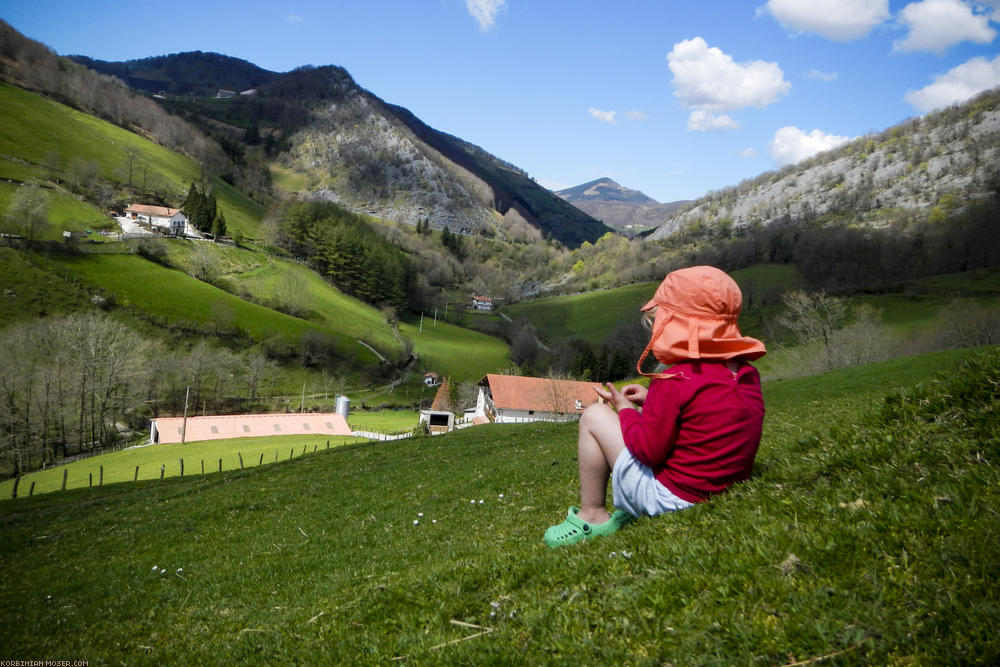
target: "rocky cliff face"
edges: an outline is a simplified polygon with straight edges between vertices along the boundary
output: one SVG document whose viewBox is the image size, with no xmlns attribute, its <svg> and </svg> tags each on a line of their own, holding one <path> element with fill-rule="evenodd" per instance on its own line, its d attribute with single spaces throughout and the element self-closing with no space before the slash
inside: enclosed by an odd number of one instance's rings
<svg viewBox="0 0 1000 667">
<path fill-rule="evenodd" d="M 485 182 L 449 161 L 419 139 L 402 123 L 386 114 L 381 104 L 356 88 L 345 90 L 342 97 L 313 111 L 311 122 L 291 138 L 292 147 L 286 158 L 290 168 L 308 175 L 311 183 L 307 194 L 335 202 L 351 210 L 411 224 L 426 220 L 435 226 L 463 233 L 494 229 L 502 217 L 490 208 L 491 192 Z"/>
<path fill-rule="evenodd" d="M 407 223 L 429 222 L 431 226 L 465 234 L 481 233 L 502 238 L 536 240 L 549 236 L 570 247 L 596 240 L 610 229 L 536 184 L 523 171 L 458 138 L 428 127 L 403 107 L 391 105 L 357 86 L 343 68 L 326 67 L 289 74 L 301 80 L 291 83 L 281 80 L 261 89 L 261 98 L 286 97 L 296 89 L 311 97 L 307 119 L 288 137 L 289 148 L 280 158 L 288 169 L 306 176 L 307 186 L 299 195 L 330 200 L 352 211 Z"/>
<path fill-rule="evenodd" d="M 669 218 L 649 238 L 653 240 L 666 238 L 675 232 L 692 225 L 741 227 L 770 224 L 777 221 L 824 221 L 879 226 L 900 215 L 911 215 L 924 220 L 937 208 L 952 209 L 996 191 L 1000 181 L 1000 88 L 983 94 L 965 104 L 904 122 L 877 135 L 863 136 L 839 148 L 700 198 Z"/>
</svg>

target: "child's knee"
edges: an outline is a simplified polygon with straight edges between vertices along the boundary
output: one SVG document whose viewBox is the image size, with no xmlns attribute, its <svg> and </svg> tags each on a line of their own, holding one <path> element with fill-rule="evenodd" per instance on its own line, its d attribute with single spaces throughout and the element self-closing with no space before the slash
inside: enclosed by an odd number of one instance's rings
<svg viewBox="0 0 1000 667">
<path fill-rule="evenodd" d="M 617 421 L 617 416 L 613 409 L 606 404 L 598 402 L 590 405 L 585 408 L 581 416 L 580 421 L 582 426 L 589 425 L 595 423 L 603 423 L 609 420 Z"/>
</svg>

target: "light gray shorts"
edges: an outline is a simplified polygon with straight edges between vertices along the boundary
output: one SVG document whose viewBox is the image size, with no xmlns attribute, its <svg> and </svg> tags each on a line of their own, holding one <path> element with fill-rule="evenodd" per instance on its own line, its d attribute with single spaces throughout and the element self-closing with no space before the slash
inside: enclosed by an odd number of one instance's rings
<svg viewBox="0 0 1000 667">
<path fill-rule="evenodd" d="M 656 479 L 651 468 L 640 462 L 625 447 L 616 460 L 611 473 L 614 506 L 625 511 L 634 516 L 653 516 L 667 512 L 684 509 L 694 504 L 676 496 L 665 486 Z"/>
</svg>

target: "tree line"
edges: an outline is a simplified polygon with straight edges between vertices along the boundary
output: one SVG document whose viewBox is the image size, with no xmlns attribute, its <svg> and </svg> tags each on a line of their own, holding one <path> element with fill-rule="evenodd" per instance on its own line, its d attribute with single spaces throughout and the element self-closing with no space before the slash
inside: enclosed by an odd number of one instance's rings
<svg viewBox="0 0 1000 667">
<path fill-rule="evenodd" d="M 409 308 L 410 287 L 414 277 L 414 269 L 407 255 L 388 241 L 360 216 L 349 212 L 329 202 L 294 202 L 279 208 L 265 223 L 266 234 L 274 244 L 305 260 L 308 265 L 342 291 L 373 305 L 388 306 L 398 310 Z"/>
<path fill-rule="evenodd" d="M 187 397 L 190 415 L 253 409 L 272 388 L 276 367 L 259 346 L 237 353 L 201 341 L 186 349 L 169 349 L 160 342 L 148 340 L 110 315 L 97 311 L 38 319 L 11 325 L 0 331 L 0 423 L 0 474 L 19 474 L 71 454 L 101 447 L 121 440 L 121 431 L 148 429 L 149 419 L 162 414 L 181 414 Z"/>
</svg>

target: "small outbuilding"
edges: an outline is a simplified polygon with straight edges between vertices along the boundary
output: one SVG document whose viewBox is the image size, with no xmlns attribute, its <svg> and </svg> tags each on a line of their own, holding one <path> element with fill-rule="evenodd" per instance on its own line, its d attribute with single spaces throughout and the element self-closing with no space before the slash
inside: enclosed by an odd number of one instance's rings
<svg viewBox="0 0 1000 667">
<path fill-rule="evenodd" d="M 419 424 L 426 424 L 431 435 L 443 434 L 454 430 L 455 426 L 455 415 L 453 412 L 438 410 L 420 410 Z"/>
</svg>

